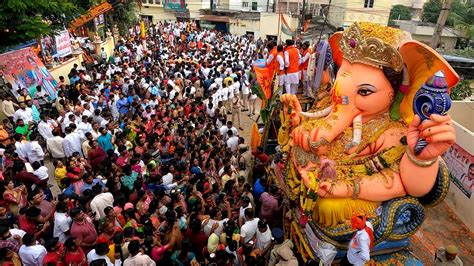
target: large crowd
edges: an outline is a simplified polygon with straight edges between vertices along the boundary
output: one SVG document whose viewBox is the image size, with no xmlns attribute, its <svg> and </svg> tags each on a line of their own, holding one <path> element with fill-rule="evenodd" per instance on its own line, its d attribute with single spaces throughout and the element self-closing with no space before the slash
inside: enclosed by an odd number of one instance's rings
<svg viewBox="0 0 474 266">
<path fill-rule="evenodd" d="M 241 116 L 257 117 L 257 96 L 251 89 L 255 83 L 252 64 L 269 52 L 267 41 L 200 29 L 194 23 L 170 22 L 150 26 L 145 41 L 140 38 L 139 27 L 130 30 L 130 35 L 117 42 L 113 54 L 100 53 L 101 60 L 72 68 L 67 79 L 60 77 L 53 101 L 39 85 L 33 96 L 24 88 L 8 87 L 18 93 L 17 99 L 7 93 L 3 98 L 1 109 L 6 118 L 0 126 L 1 193 L 4 197 L 0 204 L 0 265 L 235 265 L 298 265 L 292 241 L 284 238 L 282 227 L 282 196 L 279 189 L 267 177 L 266 169 L 272 161 L 261 146 L 253 153 L 244 137 Z"/>
</svg>

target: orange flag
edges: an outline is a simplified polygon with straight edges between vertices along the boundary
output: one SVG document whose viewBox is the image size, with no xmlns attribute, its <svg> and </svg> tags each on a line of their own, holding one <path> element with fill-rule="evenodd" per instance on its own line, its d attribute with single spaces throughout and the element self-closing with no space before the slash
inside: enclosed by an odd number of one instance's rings
<svg viewBox="0 0 474 266">
<path fill-rule="evenodd" d="M 255 65 L 254 68 L 256 75 L 257 82 L 259 83 L 265 95 L 265 98 L 268 99 L 271 97 L 272 91 L 272 84 L 273 74 L 270 68 L 265 68 L 267 67 L 262 68 Z"/>
</svg>

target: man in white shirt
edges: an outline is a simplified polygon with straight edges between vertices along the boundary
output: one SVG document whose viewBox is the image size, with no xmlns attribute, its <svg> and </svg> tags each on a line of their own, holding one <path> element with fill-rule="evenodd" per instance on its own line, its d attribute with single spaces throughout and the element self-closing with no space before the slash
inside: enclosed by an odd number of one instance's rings
<svg viewBox="0 0 474 266">
<path fill-rule="evenodd" d="M 42 165 L 44 161 L 44 158 L 45 154 L 43 150 L 43 149 L 37 141 L 38 137 L 37 133 L 34 132 L 30 134 L 30 137 L 31 141 L 25 144 L 26 156 L 28 157 L 28 161 L 31 163 L 36 162 L 41 162 Z"/>
<path fill-rule="evenodd" d="M 93 129 L 91 123 L 89 123 L 89 117 L 85 115 L 82 116 L 82 120 L 79 124 L 77 130 L 81 137 L 85 139 L 85 133 L 87 132 L 91 132 Z M 91 119 L 92 121 L 92 118 Z"/>
<path fill-rule="evenodd" d="M 25 103 L 20 103 L 20 108 L 14 113 L 13 117 L 13 121 L 16 123 L 18 119 L 22 119 L 23 120 L 25 124 L 27 124 L 31 121 L 33 121 L 32 113 L 32 109 L 28 107 L 27 107 Z"/>
<path fill-rule="evenodd" d="M 68 213 L 68 208 L 66 203 L 64 202 L 59 202 L 56 207 L 56 211 L 54 215 L 54 228 L 53 233 L 54 237 L 58 237 L 60 242 L 63 243 L 68 239 L 68 232 L 70 228 L 72 222 L 72 218 L 68 216 L 67 211 Z"/>
<path fill-rule="evenodd" d="M 140 265 L 147 266 L 155 266 L 156 264 L 149 256 L 140 252 L 141 246 L 138 240 L 132 240 L 128 245 L 128 250 L 130 254 L 130 256 L 126 259 L 125 260 L 123 266 L 136 266 Z"/>
<path fill-rule="evenodd" d="M 58 125 L 55 121 L 51 119 L 47 116 L 43 114 L 41 114 L 40 118 L 41 120 L 39 124 L 38 125 L 38 131 L 45 140 L 49 140 L 48 139 L 53 137 L 52 130 L 58 126 Z"/>
<path fill-rule="evenodd" d="M 4 115 L 9 118 L 13 117 L 15 113 L 15 108 L 18 108 L 18 105 L 12 101 L 12 96 L 7 94 L 5 98 L 3 99 L 2 103 L 1 110 Z"/>
<path fill-rule="evenodd" d="M 222 211 L 218 208 L 216 208 L 210 211 L 210 219 L 207 219 L 209 220 L 203 222 L 203 229 L 204 233 L 209 237 L 212 232 L 212 231 L 214 224 L 218 224 L 217 228 L 214 229 L 213 233 L 220 237 L 221 234 L 224 228 L 224 223 L 225 223 L 229 220 L 228 218 L 222 219 Z M 229 203 L 228 214 L 230 210 L 230 205 Z"/>
<path fill-rule="evenodd" d="M 63 132 L 64 132 L 67 126 L 68 128 L 71 123 L 75 123 L 77 125 L 80 123 L 76 120 L 76 116 L 72 112 L 68 112 L 70 113 L 66 114 L 61 124 Z"/>
<path fill-rule="evenodd" d="M 112 263 L 107 255 L 109 251 L 109 245 L 106 243 L 98 243 L 100 244 L 96 244 L 94 249 L 90 251 L 87 255 L 87 260 L 89 264 L 90 265 L 93 261 L 100 260 L 105 260 L 107 266 L 121 266 L 122 264 L 121 260 L 120 259 L 116 259 L 114 263 Z"/>
<path fill-rule="evenodd" d="M 34 234 L 27 233 L 23 236 L 22 240 L 23 244 L 20 248 L 18 254 L 22 261 L 23 265 L 34 266 L 38 265 L 42 265 L 43 259 L 47 253 L 47 252 L 44 246 L 36 244 L 36 240 Z"/>
<path fill-rule="evenodd" d="M 252 208 L 252 205 L 250 201 L 249 197 L 245 196 L 243 196 L 241 200 L 241 205 L 239 209 L 239 226 L 241 226 L 245 223 L 246 219 L 245 214 L 245 210 L 249 208 Z"/>
<path fill-rule="evenodd" d="M 370 250 L 372 245 L 371 241 L 373 241 L 373 227 L 371 223 L 367 221 L 365 216 L 357 215 L 351 218 L 351 224 L 353 228 L 357 229 L 356 234 L 352 238 L 350 242 L 348 247 L 347 256 L 343 260 L 343 262 L 348 261 L 352 265 L 358 266 L 362 266 L 370 260 Z M 344 265 L 342 261 L 340 265 Z"/>
<path fill-rule="evenodd" d="M 246 244 L 251 240 L 252 240 L 257 232 L 258 224 L 260 220 L 259 218 L 254 218 L 254 211 L 252 208 L 248 208 L 244 210 L 245 216 L 245 217 L 247 221 L 241 226 L 240 233 L 240 243 L 242 244 Z"/>
<path fill-rule="evenodd" d="M 75 132 L 72 132 L 72 130 L 69 126 L 65 128 L 66 135 L 64 139 L 63 144 L 64 152 L 66 157 L 70 157 L 72 156 L 74 152 L 78 152 L 82 155 L 82 140 L 79 134 Z"/>
<path fill-rule="evenodd" d="M 15 151 L 21 159 L 25 160 L 27 157 L 27 150 L 26 143 L 23 143 L 22 140 L 22 135 L 18 133 L 14 135 L 15 143 Z"/>
<path fill-rule="evenodd" d="M 232 131 L 234 136 L 238 136 L 238 131 L 233 125 L 232 121 L 227 121 L 226 125 L 221 127 L 219 130 L 220 134 L 225 138 L 227 137 L 227 133 L 230 129 Z"/>
<path fill-rule="evenodd" d="M 58 159 L 62 159 L 66 157 L 65 154 L 63 145 L 64 139 L 65 138 L 61 137 L 57 131 L 52 131 L 53 137 L 51 138 L 46 140 L 47 148 L 53 158 Z"/>
<path fill-rule="evenodd" d="M 267 223 L 261 220 L 258 223 L 258 229 L 256 233 L 256 248 L 262 250 L 262 253 L 265 253 L 266 249 L 267 251 L 271 245 L 272 240 L 272 236 L 271 231 Z"/>
<path fill-rule="evenodd" d="M 164 166 L 162 168 L 162 173 L 166 173 L 166 174 L 162 176 L 162 185 L 169 185 L 173 183 L 173 174 L 170 172 L 168 167 Z"/>
<path fill-rule="evenodd" d="M 228 148 L 230 148 L 232 152 L 236 152 L 238 148 L 239 140 L 239 139 L 236 135 L 235 137 L 232 130 L 230 130 L 227 132 L 228 138 L 226 143 Z"/>
<path fill-rule="evenodd" d="M 103 188 L 102 188 L 101 184 L 97 183 L 92 188 L 93 193 L 96 195 L 92 200 L 90 203 L 91 212 L 96 214 L 92 218 L 97 221 L 106 216 L 104 212 L 104 209 L 109 206 L 113 207 L 114 197 L 111 192 L 102 192 Z"/>
</svg>

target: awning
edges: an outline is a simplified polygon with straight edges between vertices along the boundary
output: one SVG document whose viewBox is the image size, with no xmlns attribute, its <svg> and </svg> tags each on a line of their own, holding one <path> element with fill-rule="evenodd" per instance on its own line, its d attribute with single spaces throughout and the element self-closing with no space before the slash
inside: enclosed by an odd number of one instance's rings
<svg viewBox="0 0 474 266">
<path fill-rule="evenodd" d="M 77 18 L 73 21 L 70 24 L 69 30 L 73 30 L 79 27 L 92 20 L 96 17 L 107 12 L 108 11 L 112 9 L 112 6 L 107 2 L 103 2 L 103 3 L 97 6 L 90 9 L 84 14 Z"/>
<path fill-rule="evenodd" d="M 228 23 L 229 21 L 229 17 L 225 16 L 207 15 L 202 15 L 198 18 L 201 20 L 204 20 L 218 22 L 223 22 Z"/>
</svg>

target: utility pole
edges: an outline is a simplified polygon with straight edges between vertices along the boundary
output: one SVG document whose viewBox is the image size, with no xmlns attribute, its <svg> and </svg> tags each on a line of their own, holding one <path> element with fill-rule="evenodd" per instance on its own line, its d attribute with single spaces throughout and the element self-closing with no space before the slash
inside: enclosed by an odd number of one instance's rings
<svg viewBox="0 0 474 266">
<path fill-rule="evenodd" d="M 434 49 L 436 49 L 440 42 L 442 32 L 446 22 L 453 0 L 444 0 L 443 3 L 441 11 L 438 18 L 434 34 L 431 39 L 430 46 Z"/>
<path fill-rule="evenodd" d="M 300 35 L 302 31 L 303 31 L 304 27 L 305 20 L 306 16 L 305 17 L 306 13 L 306 0 L 303 0 L 302 14 L 301 16 Z"/>
</svg>

